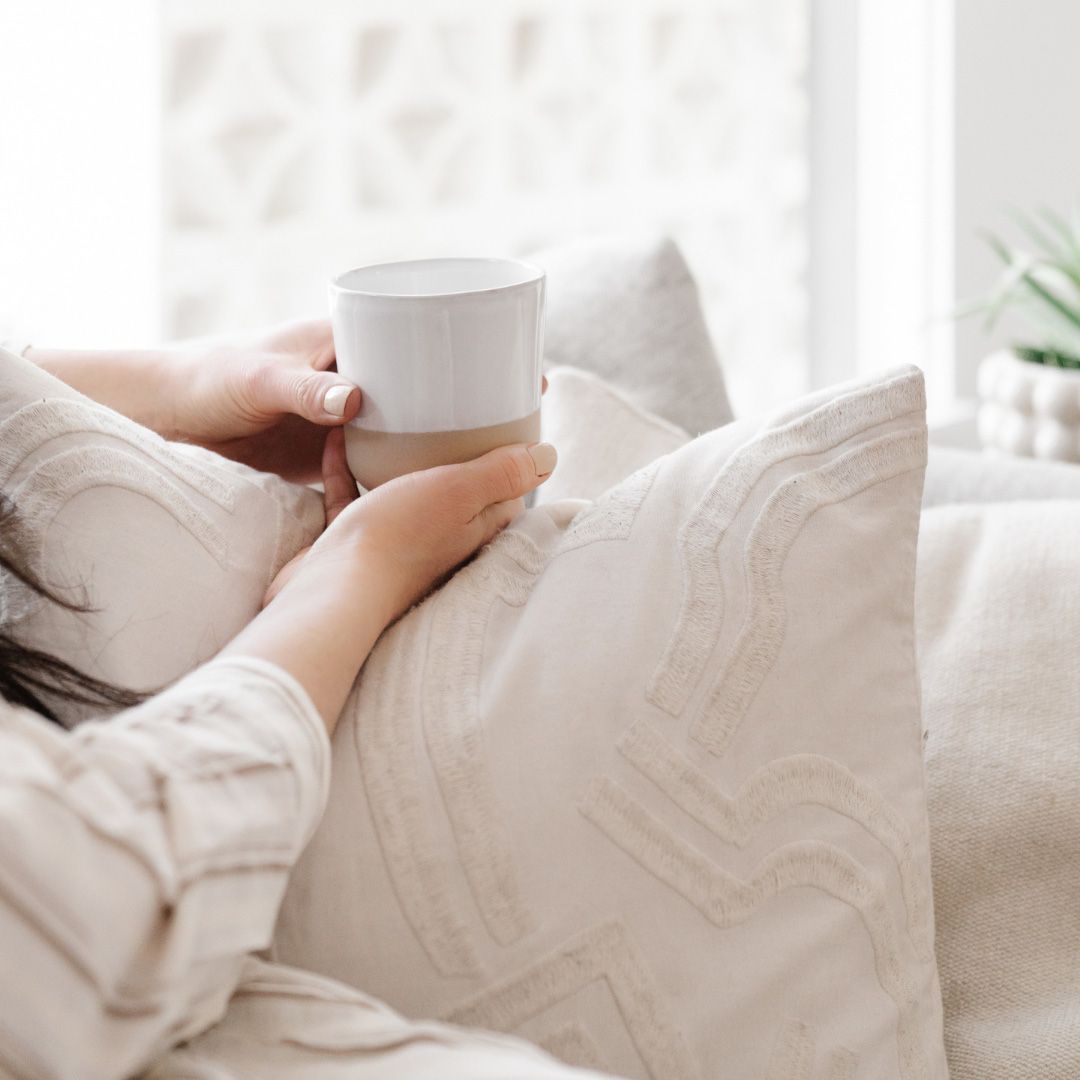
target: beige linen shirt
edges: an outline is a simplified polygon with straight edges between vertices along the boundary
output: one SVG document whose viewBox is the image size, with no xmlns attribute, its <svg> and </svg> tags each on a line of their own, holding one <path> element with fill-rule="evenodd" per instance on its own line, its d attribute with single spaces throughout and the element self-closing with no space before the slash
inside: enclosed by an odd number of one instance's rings
<svg viewBox="0 0 1080 1080">
<path fill-rule="evenodd" d="M 269 945 L 288 872 L 322 815 L 329 781 L 329 745 L 323 723 L 299 683 L 274 665 L 251 659 L 218 659 L 193 672 L 163 693 L 105 722 L 89 722 L 69 732 L 0 700 L 0 1077 L 29 1080 L 109 1080 L 142 1074 L 149 1080 L 277 1080 L 316 1076 L 326 1080 L 585 1080 L 598 1074 L 568 1068 L 522 1040 L 402 1017 L 378 1001 L 340 983 L 248 955 Z"/>
<path fill-rule="evenodd" d="M 289 870 L 322 815 L 329 781 L 329 745 L 324 725 L 301 686 L 274 665 L 250 659 L 218 659 L 193 672 L 163 693 L 105 722 L 89 722 L 68 733 L 25 709 L 0 704 L 0 1075 L 88 1079 L 133 1075 L 180 1041 L 204 1031 L 222 1016 L 248 953 L 268 946 Z"/>
</svg>

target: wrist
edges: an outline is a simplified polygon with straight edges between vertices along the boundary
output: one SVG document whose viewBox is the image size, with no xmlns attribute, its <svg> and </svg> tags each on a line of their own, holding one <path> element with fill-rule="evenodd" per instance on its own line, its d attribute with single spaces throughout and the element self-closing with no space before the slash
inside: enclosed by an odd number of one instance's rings
<svg viewBox="0 0 1080 1080">
<path fill-rule="evenodd" d="M 283 601 L 286 605 L 308 604 L 322 616 L 355 636 L 357 642 L 369 636 L 373 629 L 375 638 L 395 619 L 402 609 L 402 590 L 397 584 L 398 576 L 386 560 L 378 558 L 359 541 L 339 542 L 331 548 L 321 549 L 317 543 L 271 604 Z"/>
<path fill-rule="evenodd" d="M 177 438 L 176 403 L 180 396 L 181 385 L 176 354 L 165 350 L 123 351 L 119 352 L 52 350 L 33 346 L 26 353 L 27 359 L 86 396 L 169 438 Z"/>
</svg>

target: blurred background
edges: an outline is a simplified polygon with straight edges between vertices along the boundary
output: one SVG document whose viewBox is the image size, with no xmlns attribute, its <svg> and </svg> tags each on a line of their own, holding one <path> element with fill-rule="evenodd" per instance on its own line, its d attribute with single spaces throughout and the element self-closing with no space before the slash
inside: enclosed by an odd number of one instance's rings
<svg viewBox="0 0 1080 1080">
<path fill-rule="evenodd" d="M 385 259 L 444 254 L 516 254 L 590 234 L 665 232 L 678 240 L 695 274 L 737 411 L 747 413 L 816 385 L 906 361 L 927 369 L 933 414 L 942 423 L 964 413 L 978 360 L 992 344 L 978 323 L 952 320 L 957 301 L 986 292 L 996 267 L 977 230 L 1000 227 L 1007 206 L 1071 206 L 1080 154 L 1065 119 L 1071 104 L 1071 43 L 1080 38 L 1080 5 L 1062 0 L 551 0 L 7 0 L 0 8 L 0 70 L 0 319 L 42 345 L 115 346 L 233 331 L 326 311 L 325 280 L 342 268 Z"/>
</svg>

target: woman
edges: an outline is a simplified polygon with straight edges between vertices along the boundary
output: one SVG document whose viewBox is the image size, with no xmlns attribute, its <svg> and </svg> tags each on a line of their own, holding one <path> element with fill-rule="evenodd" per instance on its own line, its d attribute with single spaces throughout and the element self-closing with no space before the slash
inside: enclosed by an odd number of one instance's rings
<svg viewBox="0 0 1080 1080">
<path fill-rule="evenodd" d="M 325 323 L 306 323 L 243 343 L 172 353 L 79 353 L 29 349 L 27 358 L 82 392 L 171 438 L 191 441 L 294 479 L 313 479 L 321 456 L 328 527 L 313 546 L 278 574 L 263 610 L 214 660 L 163 692 L 103 723 L 87 723 L 70 732 L 47 722 L 49 695 L 59 692 L 117 703 L 124 695 L 0 635 L 0 847 L 0 1074 L 22 1077 L 122 1077 L 150 1069 L 149 1076 L 550 1077 L 572 1074 L 538 1052 L 511 1039 L 459 1032 L 439 1024 L 411 1024 L 364 996 L 322 978 L 260 962 L 248 955 L 268 944 L 288 871 L 310 836 L 324 806 L 329 773 L 329 737 L 357 673 L 383 628 L 519 513 L 522 496 L 542 483 L 556 462 L 550 445 L 504 447 L 472 462 L 401 477 L 359 500 L 344 458 L 340 428 L 359 409 L 360 391 L 332 371 L 333 343 Z M 21 555 L 3 541 L 4 568 L 27 581 Z"/>
</svg>

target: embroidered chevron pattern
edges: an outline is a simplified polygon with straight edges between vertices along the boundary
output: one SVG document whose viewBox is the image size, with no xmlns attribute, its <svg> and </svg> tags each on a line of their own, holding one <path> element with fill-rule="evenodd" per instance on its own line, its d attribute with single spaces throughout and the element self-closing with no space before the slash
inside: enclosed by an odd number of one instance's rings
<svg viewBox="0 0 1080 1080">
<path fill-rule="evenodd" d="M 773 1049 L 766 1075 L 766 1080 L 812 1080 L 812 1072 L 816 1048 L 813 1030 L 809 1024 L 796 1019 L 788 1019 L 783 1025 Z"/>
<path fill-rule="evenodd" d="M 783 564 L 807 520 L 821 508 L 847 500 L 863 491 L 925 464 L 926 430 L 890 433 L 859 445 L 816 469 L 795 475 L 779 485 L 760 512 L 748 536 L 744 564 L 748 592 L 747 613 L 730 656 L 708 692 L 704 705 L 691 724 L 690 735 L 714 754 L 723 754 L 777 657 L 785 637 L 787 611 L 782 580 Z"/>
<path fill-rule="evenodd" d="M 785 844 L 764 858 L 748 881 L 733 877 L 672 831 L 609 777 L 598 777 L 590 786 L 579 805 L 581 813 L 639 864 L 698 909 L 712 923 L 725 929 L 751 918 L 766 901 L 787 890 L 802 886 L 814 887 L 853 908 L 861 917 L 872 944 L 879 983 L 898 1009 L 897 1039 L 900 1073 L 906 1080 L 923 1080 L 929 1071 L 920 1046 L 915 1015 L 918 993 L 900 957 L 899 938 L 879 883 L 855 860 L 833 845 L 814 841 Z"/>
<path fill-rule="evenodd" d="M 815 1059 L 817 1052 L 817 1033 L 810 1024 L 795 1018 L 788 1018 L 782 1026 L 773 1049 L 765 1080 L 813 1080 Z M 840 1047 L 830 1053 L 825 1072 L 825 1080 L 854 1080 L 857 1058 L 850 1050 Z"/>
<path fill-rule="evenodd" d="M 354 747 L 363 775 L 365 789 L 384 862 L 403 915 L 437 971 L 446 976 L 466 976 L 480 973 L 471 934 L 458 912 L 448 856 L 430 824 L 437 811 L 419 769 L 425 752 L 411 722 L 421 706 L 415 674 L 422 666 L 428 635 L 401 621 L 387 633 L 383 647 L 374 651 L 362 673 L 363 707 L 355 709 Z"/>
<path fill-rule="evenodd" d="M 521 939 L 536 923 L 525 902 L 515 866 L 513 838 L 498 803 L 490 775 L 480 716 L 479 693 L 486 628 L 493 606 L 500 601 L 517 607 L 524 604 L 547 558 L 528 537 L 510 530 L 497 537 L 483 557 L 459 572 L 453 589 L 434 597 L 427 659 L 424 669 L 422 702 L 424 728 L 429 754 L 454 832 L 457 848 L 476 903 L 493 938 L 503 946 Z"/>
<path fill-rule="evenodd" d="M 665 1007 L 663 999 L 636 945 L 621 922 L 611 921 L 589 929 L 544 958 L 452 1010 L 445 1018 L 455 1024 L 509 1032 L 597 980 L 605 980 L 630 1036 L 650 1076 L 656 1080 L 693 1080 L 698 1074 L 686 1044 Z"/>
<path fill-rule="evenodd" d="M 119 448 L 94 446 L 66 450 L 43 461 L 19 484 L 12 497 L 21 510 L 16 528 L 29 532 L 23 541 L 24 549 L 42 554 L 42 544 L 32 542 L 32 537 L 42 537 L 64 504 L 80 493 L 96 487 L 109 486 L 122 488 L 150 499 L 176 519 L 223 568 L 228 564 L 228 543 L 223 533 L 177 484 L 152 469 L 141 455 Z"/>
<path fill-rule="evenodd" d="M 891 854 L 897 866 L 908 915 L 909 931 L 924 960 L 932 956 L 932 945 L 927 934 L 929 898 L 919 875 L 909 830 L 904 820 L 875 789 L 860 780 L 839 762 L 821 755 L 801 754 L 776 759 L 756 770 L 731 798 L 725 794 L 652 724 L 640 719 L 616 743 L 621 754 L 680 808 L 726 842 L 744 848 L 757 827 L 799 804 L 810 803 L 827 807 L 860 825 Z"/>
<path fill-rule="evenodd" d="M 35 450 L 57 437 L 84 434 L 99 434 L 115 438 L 141 453 L 225 510 L 231 511 L 235 504 L 235 494 L 232 488 L 206 468 L 187 457 L 174 452 L 165 441 L 152 432 L 120 417 L 111 411 L 89 403 L 75 400 L 47 399 L 26 404 L 0 424 L 0 485 L 4 484 L 21 463 Z"/>
<path fill-rule="evenodd" d="M 677 541 L 682 570 L 683 592 L 674 632 L 651 677 L 646 693 L 647 699 L 673 716 L 681 715 L 709 660 L 724 618 L 724 594 L 718 550 L 729 527 L 737 517 L 754 487 L 768 469 L 787 459 L 827 452 L 876 424 L 925 408 L 925 398 L 921 376 L 907 373 L 888 382 L 854 390 L 782 425 L 765 431 L 735 451 L 699 500 L 679 531 Z"/>
<path fill-rule="evenodd" d="M 663 459 L 657 459 L 599 497 L 592 506 L 578 513 L 564 534 L 555 551 L 556 556 L 599 541 L 627 540 L 630 535 L 638 513 L 660 469 Z"/>
<path fill-rule="evenodd" d="M 569 1065 L 605 1073 L 611 1072 L 598 1045 L 583 1024 L 575 1021 L 561 1026 L 537 1039 L 538 1045 L 563 1062 Z"/>
</svg>

